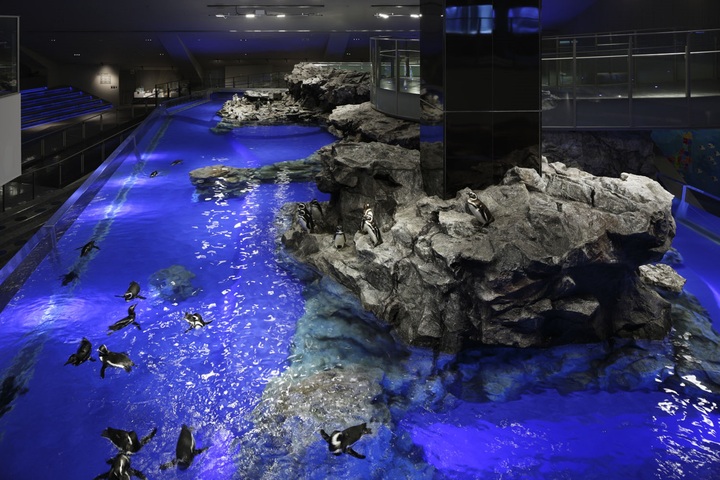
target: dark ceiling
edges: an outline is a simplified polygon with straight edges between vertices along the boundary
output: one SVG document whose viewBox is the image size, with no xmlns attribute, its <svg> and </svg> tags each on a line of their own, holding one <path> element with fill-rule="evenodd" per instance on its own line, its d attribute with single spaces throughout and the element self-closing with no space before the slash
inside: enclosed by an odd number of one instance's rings
<svg viewBox="0 0 720 480">
<path fill-rule="evenodd" d="M 122 1 L 78 0 L 40 0 L 35 2 L 15 1 L 13 6 L 1 8 L 0 15 L 20 15 L 21 35 L 20 43 L 22 55 L 43 64 L 109 64 L 124 69 L 140 68 L 155 69 L 193 67 L 202 70 L 223 66 L 286 62 L 292 64 L 302 61 L 368 61 L 369 38 L 376 36 L 419 37 L 420 20 L 410 15 L 419 13 L 418 0 L 403 3 L 403 7 L 377 0 L 260 0 L 256 3 L 214 3 L 208 0 L 126 0 Z M 566 20 L 591 5 L 597 0 L 543 0 L 543 29 Z M 388 18 L 377 17 L 379 13 L 393 14 Z M 249 13 L 256 14 L 255 18 L 246 18 Z"/>
</svg>

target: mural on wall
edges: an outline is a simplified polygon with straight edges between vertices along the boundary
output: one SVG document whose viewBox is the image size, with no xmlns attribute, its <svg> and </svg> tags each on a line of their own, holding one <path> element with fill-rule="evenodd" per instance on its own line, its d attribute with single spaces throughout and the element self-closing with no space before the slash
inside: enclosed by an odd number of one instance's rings
<svg viewBox="0 0 720 480">
<path fill-rule="evenodd" d="M 702 130 L 654 130 L 651 135 L 654 142 L 659 147 L 663 154 L 682 178 L 685 183 L 713 195 L 720 197 L 720 142 L 720 130 L 706 129 Z"/>
</svg>

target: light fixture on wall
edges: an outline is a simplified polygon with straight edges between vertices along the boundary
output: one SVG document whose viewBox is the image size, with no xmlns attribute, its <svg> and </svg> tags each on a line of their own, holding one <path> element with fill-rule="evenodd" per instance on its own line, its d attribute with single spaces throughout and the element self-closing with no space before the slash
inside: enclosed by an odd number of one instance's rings
<svg viewBox="0 0 720 480">
<path fill-rule="evenodd" d="M 419 7 L 416 3 L 412 5 L 408 4 L 403 5 L 401 4 L 373 4 L 369 7 L 381 10 L 373 16 L 383 19 L 407 17 L 418 19 L 422 16 L 419 12 Z"/>
<path fill-rule="evenodd" d="M 212 4 L 206 6 L 209 8 L 218 9 L 222 9 L 220 13 L 210 14 L 217 18 L 242 17 L 247 18 L 268 17 L 283 18 L 287 16 L 323 16 L 316 9 L 324 8 L 323 4 L 306 5 L 288 4 L 243 5 L 239 4 Z"/>
</svg>

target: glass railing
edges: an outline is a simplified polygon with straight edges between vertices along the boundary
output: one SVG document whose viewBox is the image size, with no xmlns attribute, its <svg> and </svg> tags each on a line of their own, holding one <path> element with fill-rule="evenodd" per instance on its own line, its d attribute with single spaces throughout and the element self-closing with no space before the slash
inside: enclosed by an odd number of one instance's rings
<svg viewBox="0 0 720 480">
<path fill-rule="evenodd" d="M 399 39 L 379 37 L 371 38 L 370 49 L 370 56 L 372 65 L 371 86 L 371 102 L 374 108 L 389 115 L 411 120 L 418 120 L 420 116 L 420 46 L 419 39 Z"/>
<path fill-rule="evenodd" d="M 673 207 L 673 213 L 676 220 L 683 223 L 716 242 L 720 243 L 720 197 L 685 183 L 681 180 L 662 174 L 657 174 L 657 180 L 662 186 L 676 197 Z"/>
<path fill-rule="evenodd" d="M 542 37 L 543 128 L 646 128 L 665 127 L 704 128 L 720 126 L 720 29 L 700 31 L 628 32 L 621 32 L 576 36 Z"/>
</svg>

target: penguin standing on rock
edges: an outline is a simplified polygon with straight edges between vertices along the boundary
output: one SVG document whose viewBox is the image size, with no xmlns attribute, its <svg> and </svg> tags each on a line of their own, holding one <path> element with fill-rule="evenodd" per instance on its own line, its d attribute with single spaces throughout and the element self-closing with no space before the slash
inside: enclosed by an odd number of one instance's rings
<svg viewBox="0 0 720 480">
<path fill-rule="evenodd" d="M 369 235 L 371 241 L 373 246 L 377 246 L 383 243 L 379 227 L 377 225 L 374 220 L 374 216 L 372 210 L 367 210 L 367 211 L 363 218 L 361 226 L 361 231 Z"/>
<path fill-rule="evenodd" d="M 312 199 L 309 205 L 309 213 L 313 220 L 313 224 L 316 226 L 322 225 L 324 221 L 324 217 L 321 205 L 317 199 Z"/>
<path fill-rule="evenodd" d="M 338 225 L 335 233 L 333 239 L 333 245 L 338 249 L 343 248 L 346 244 L 346 236 L 341 225 Z"/>
<path fill-rule="evenodd" d="M 312 233 L 314 230 L 314 221 L 312 216 L 304 203 L 298 203 L 297 208 L 296 215 L 296 219 L 298 223 L 305 232 Z"/>
<path fill-rule="evenodd" d="M 328 443 L 329 451 L 335 455 L 346 453 L 359 459 L 367 458 L 350 447 L 361 438 L 365 434 L 371 434 L 372 432 L 365 423 L 362 424 L 350 427 L 342 431 L 334 431 L 329 436 L 322 428 L 320 431 L 322 438 Z"/>
<path fill-rule="evenodd" d="M 466 204 L 467 210 L 478 220 L 479 220 L 482 226 L 488 225 L 494 221 L 494 217 L 493 216 L 487 207 L 477 196 L 474 192 L 470 192 L 467 199 Z"/>
</svg>

